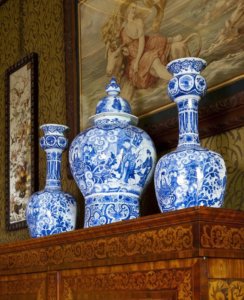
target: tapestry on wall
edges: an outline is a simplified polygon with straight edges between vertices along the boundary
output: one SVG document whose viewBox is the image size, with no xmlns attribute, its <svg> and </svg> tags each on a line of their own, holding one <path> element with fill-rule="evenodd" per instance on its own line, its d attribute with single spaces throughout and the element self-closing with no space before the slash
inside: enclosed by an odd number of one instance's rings
<svg viewBox="0 0 244 300">
<path fill-rule="evenodd" d="M 7 70 L 5 79 L 6 81 L 6 100 L 5 104 L 6 118 L 6 133 L 5 137 L 6 141 L 6 166 L 5 170 L 6 190 L 6 226 L 8 230 L 15 230 L 26 226 L 25 212 L 27 201 L 36 188 L 36 184 L 35 175 L 37 158 L 36 151 L 36 142 L 35 140 L 37 136 L 36 132 L 37 110 L 37 53 L 32 53 L 25 57 Z"/>
</svg>

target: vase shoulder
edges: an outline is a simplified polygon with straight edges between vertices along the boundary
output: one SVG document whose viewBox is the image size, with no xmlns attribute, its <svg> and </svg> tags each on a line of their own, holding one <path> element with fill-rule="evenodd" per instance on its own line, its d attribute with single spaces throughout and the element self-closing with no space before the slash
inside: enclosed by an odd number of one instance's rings
<svg viewBox="0 0 244 300">
<path fill-rule="evenodd" d="M 78 135 L 73 141 L 70 148 L 69 157 L 72 173 L 85 197 L 92 193 L 98 193 L 105 190 L 110 190 L 109 185 L 114 192 L 123 191 L 137 195 L 141 195 L 141 187 L 146 183 L 148 175 L 148 170 L 154 166 L 156 157 L 154 145 L 150 138 L 143 130 L 131 125 L 127 124 L 125 126 L 117 124 L 108 128 L 101 126 L 98 127 L 94 126 Z M 131 185 L 127 185 L 130 181 Z M 151 175 L 152 170 L 149 171 Z"/>
<path fill-rule="evenodd" d="M 166 211 L 195 206 L 206 206 L 219 207 L 223 204 L 226 180 L 226 170 L 224 161 L 218 153 L 203 148 L 196 150 L 198 149 L 177 150 L 167 154 L 160 159 L 156 167 L 155 174 L 155 187 L 158 198 L 157 196 L 162 211 Z"/>
<path fill-rule="evenodd" d="M 76 219 L 76 202 L 74 198 L 70 194 L 66 193 L 61 190 L 52 190 L 44 189 L 33 194 L 30 199 L 28 203 L 27 210 L 28 212 L 27 217 L 27 221 L 32 238 L 33 237 L 39 237 L 44 236 L 70 231 L 75 229 Z"/>
</svg>

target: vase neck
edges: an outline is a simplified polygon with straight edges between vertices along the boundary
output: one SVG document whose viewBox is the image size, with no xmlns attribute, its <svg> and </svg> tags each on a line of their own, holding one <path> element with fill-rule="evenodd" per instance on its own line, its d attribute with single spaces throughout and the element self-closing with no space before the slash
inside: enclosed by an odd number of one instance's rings
<svg viewBox="0 0 244 300">
<path fill-rule="evenodd" d="M 61 164 L 62 154 L 63 150 L 59 149 L 46 149 L 47 161 L 47 167 L 46 182 L 45 189 L 60 190 L 61 188 Z"/>
<path fill-rule="evenodd" d="M 199 147 L 200 145 L 199 135 L 198 128 L 198 103 L 200 99 L 200 97 L 196 96 L 182 96 L 177 99 L 174 100 L 177 104 L 178 109 L 179 127 L 179 135 L 178 148 L 187 147 Z"/>
</svg>

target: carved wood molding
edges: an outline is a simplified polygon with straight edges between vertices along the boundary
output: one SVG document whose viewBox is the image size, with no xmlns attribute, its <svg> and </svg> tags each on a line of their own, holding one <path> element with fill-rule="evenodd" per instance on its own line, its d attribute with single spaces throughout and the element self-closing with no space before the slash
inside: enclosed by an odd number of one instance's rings
<svg viewBox="0 0 244 300">
<path fill-rule="evenodd" d="M 214 249 L 218 249 L 239 250 L 244 250 L 244 227 L 242 228 L 235 228 L 222 225 L 203 225 L 202 228 L 201 241 L 201 245 L 203 248 Z"/>
<path fill-rule="evenodd" d="M 126 291 L 127 296 L 130 295 L 131 291 L 142 291 L 140 290 L 148 291 L 173 290 L 177 291 L 177 300 L 188 300 L 193 299 L 193 272 L 191 268 L 184 268 L 180 269 L 169 269 L 149 271 L 125 272 L 112 272 L 100 274 L 83 274 L 72 276 L 62 278 L 64 289 L 63 293 L 66 300 L 73 299 L 73 295 L 77 295 L 80 292 L 89 294 L 94 292 L 98 293 L 102 291 L 101 296 L 108 291 L 116 291 L 119 293 Z M 123 299 L 129 299 L 127 297 Z"/>
<path fill-rule="evenodd" d="M 150 256 L 155 256 L 155 259 L 159 257 L 164 257 L 168 252 L 172 257 L 172 252 L 176 252 L 176 257 L 178 251 L 193 251 L 193 228 L 190 224 L 185 226 L 175 226 L 127 234 L 123 234 L 115 237 L 107 237 L 81 241 L 74 243 L 66 244 L 59 246 L 53 246 L 32 250 L 20 251 L 16 253 L 5 254 L 0 256 L 0 270 L 11 270 L 23 268 L 46 267 L 51 265 L 60 266 L 69 263 L 77 263 L 79 262 L 84 264 L 88 262 L 92 265 L 97 265 L 109 260 L 111 260 L 110 264 L 115 262 L 112 260 L 116 258 L 116 262 L 124 260 L 127 263 L 129 258 L 133 261 L 142 260 L 145 255 Z"/>
</svg>

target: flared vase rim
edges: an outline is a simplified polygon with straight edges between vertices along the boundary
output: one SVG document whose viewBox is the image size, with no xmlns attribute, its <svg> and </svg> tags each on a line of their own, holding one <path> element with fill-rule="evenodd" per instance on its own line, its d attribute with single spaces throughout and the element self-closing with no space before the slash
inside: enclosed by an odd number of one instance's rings
<svg viewBox="0 0 244 300">
<path fill-rule="evenodd" d="M 65 129 L 63 130 L 65 131 L 69 129 L 70 128 L 66 125 L 53 123 L 48 123 L 44 124 L 38 127 L 43 130 L 47 128 L 48 127 L 57 127 Z"/>
<path fill-rule="evenodd" d="M 182 62 L 187 60 L 191 61 L 193 60 L 197 61 L 201 61 L 203 64 L 205 68 L 207 65 L 207 64 L 206 60 L 203 59 L 199 57 L 195 57 L 193 56 L 191 57 L 184 57 L 176 59 L 173 60 L 169 62 L 166 66 L 167 70 L 169 70 L 171 66 L 172 65 L 177 62 Z"/>
</svg>

